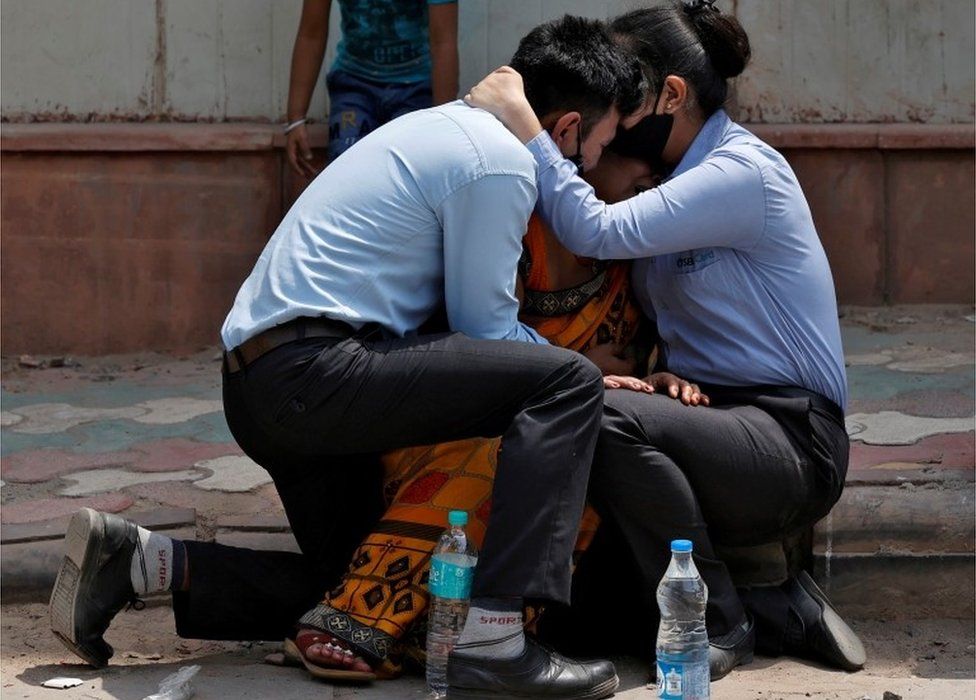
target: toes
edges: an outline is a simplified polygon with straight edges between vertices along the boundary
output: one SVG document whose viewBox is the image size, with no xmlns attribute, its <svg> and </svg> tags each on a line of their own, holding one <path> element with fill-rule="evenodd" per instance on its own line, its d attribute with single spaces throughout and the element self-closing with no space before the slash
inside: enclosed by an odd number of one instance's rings
<svg viewBox="0 0 976 700">
<path fill-rule="evenodd" d="M 312 660 L 322 660 L 325 656 L 325 649 L 323 644 L 317 643 L 309 646 L 305 651 L 305 656 Z"/>
<path fill-rule="evenodd" d="M 319 642 L 308 646 L 305 651 L 306 658 L 312 662 L 320 665 L 368 673 L 373 671 L 367 662 L 350 650 L 335 642 Z"/>
<path fill-rule="evenodd" d="M 345 650 L 338 645 L 331 643 L 318 643 L 309 646 L 306 651 L 306 657 L 312 661 L 333 666 L 350 667 L 359 659 L 353 655 L 351 651 Z"/>
<path fill-rule="evenodd" d="M 372 672 L 372 668 L 362 659 L 358 657 L 353 657 L 351 660 L 351 670 L 362 672 Z"/>
</svg>

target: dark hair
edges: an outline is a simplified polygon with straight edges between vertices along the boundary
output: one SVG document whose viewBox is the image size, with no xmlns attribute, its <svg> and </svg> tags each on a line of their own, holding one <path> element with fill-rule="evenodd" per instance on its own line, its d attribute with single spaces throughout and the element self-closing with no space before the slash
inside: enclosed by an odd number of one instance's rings
<svg viewBox="0 0 976 700">
<path fill-rule="evenodd" d="M 672 2 L 657 7 L 635 10 L 612 20 L 611 29 L 617 41 L 638 56 L 653 90 L 660 91 L 667 74 L 684 78 L 692 88 L 698 103 L 706 117 L 723 107 L 728 93 L 728 79 L 740 75 L 751 57 L 748 35 L 735 17 L 722 14 L 714 5 L 714 0 L 693 0 L 687 3 Z"/>
<path fill-rule="evenodd" d="M 641 105 L 646 87 L 639 61 L 631 54 L 619 50 L 604 22 L 567 15 L 562 18 L 539 25 L 522 39 L 509 65 L 522 75 L 526 96 L 538 117 L 559 111 L 579 111 L 583 117 L 583 135 L 615 105 L 621 114 L 630 114 Z"/>
</svg>

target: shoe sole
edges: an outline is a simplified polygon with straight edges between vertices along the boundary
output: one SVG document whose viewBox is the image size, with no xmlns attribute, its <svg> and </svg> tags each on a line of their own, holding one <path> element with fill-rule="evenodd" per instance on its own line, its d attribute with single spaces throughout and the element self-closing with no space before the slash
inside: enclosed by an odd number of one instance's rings
<svg viewBox="0 0 976 700">
<path fill-rule="evenodd" d="M 824 593 L 804 570 L 798 577 L 802 587 L 811 595 L 821 608 L 822 619 L 831 644 L 840 653 L 838 658 L 830 659 L 845 671 L 859 671 L 866 662 L 866 653 L 862 644 L 856 634 L 835 611 Z"/>
<path fill-rule="evenodd" d="M 516 694 L 486 690 L 448 687 L 446 698 L 450 700 L 522 700 L 526 698 L 548 698 L 552 700 L 599 700 L 613 696 L 619 685 L 619 678 L 616 675 L 591 689 L 572 695 L 539 695 L 538 693 Z"/>
<path fill-rule="evenodd" d="M 82 572 L 91 551 L 94 540 L 93 534 L 98 527 L 100 517 L 93 509 L 83 508 L 70 519 L 65 538 L 65 554 L 54 585 L 49 604 L 50 622 L 53 634 L 70 650 L 87 663 L 97 668 L 105 666 L 107 661 L 76 641 L 75 611 L 82 582 Z"/>
</svg>

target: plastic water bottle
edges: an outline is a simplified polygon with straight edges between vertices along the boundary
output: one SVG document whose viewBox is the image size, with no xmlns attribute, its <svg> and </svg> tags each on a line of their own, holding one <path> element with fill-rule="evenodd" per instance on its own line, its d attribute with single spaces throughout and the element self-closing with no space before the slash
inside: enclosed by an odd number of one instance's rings
<svg viewBox="0 0 976 700">
<path fill-rule="evenodd" d="M 709 696 L 709 643 L 705 623 L 707 587 L 702 580 L 692 558 L 693 543 L 688 540 L 672 540 L 671 545 L 672 559 L 657 589 L 657 599 L 660 611 L 660 623 L 656 645 L 658 698 L 669 700 L 707 700 Z"/>
<path fill-rule="evenodd" d="M 467 512 L 454 510 L 449 513 L 449 527 L 441 537 L 432 556 L 429 580 L 430 602 L 427 641 L 426 681 L 428 689 L 434 698 L 444 698 L 447 690 L 446 669 L 448 656 L 459 638 L 468 614 L 471 584 L 477 560 L 477 552 L 469 542 L 464 527 L 468 521 Z"/>
</svg>

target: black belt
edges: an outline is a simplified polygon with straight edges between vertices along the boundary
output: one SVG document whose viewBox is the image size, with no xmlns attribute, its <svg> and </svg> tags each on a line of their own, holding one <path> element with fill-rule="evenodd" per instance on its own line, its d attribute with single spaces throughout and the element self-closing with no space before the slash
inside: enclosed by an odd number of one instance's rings
<svg viewBox="0 0 976 700">
<path fill-rule="evenodd" d="M 700 388 L 712 399 L 712 405 L 734 403 L 753 404 L 765 396 L 770 397 L 793 398 L 809 398 L 812 407 L 820 410 L 830 415 L 841 427 L 845 425 L 845 413 L 835 402 L 816 392 L 798 387 L 767 385 L 735 387 L 700 384 Z"/>
<path fill-rule="evenodd" d="M 308 338 L 323 338 L 346 339 L 355 334 L 355 329 L 347 323 L 324 318 L 301 317 L 268 329 L 245 341 L 235 348 L 224 353 L 224 359 L 228 372 L 237 372 L 267 353 L 285 344 Z"/>
</svg>

